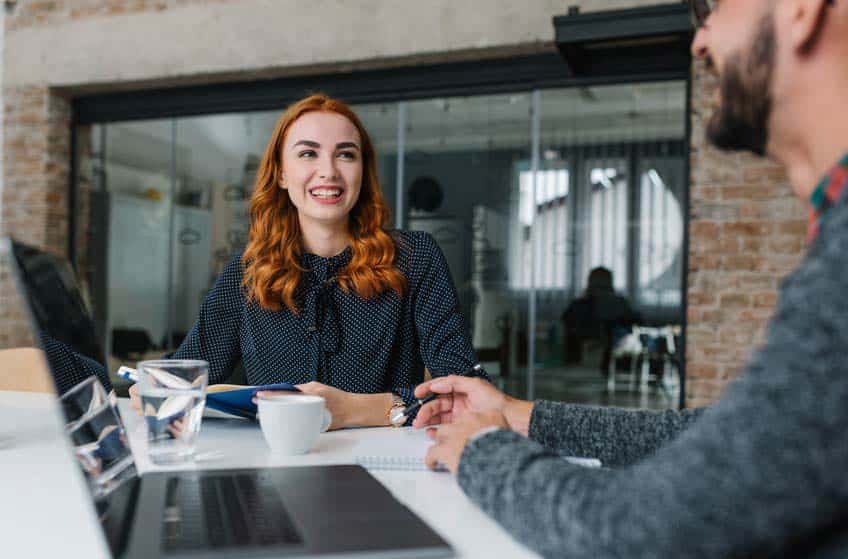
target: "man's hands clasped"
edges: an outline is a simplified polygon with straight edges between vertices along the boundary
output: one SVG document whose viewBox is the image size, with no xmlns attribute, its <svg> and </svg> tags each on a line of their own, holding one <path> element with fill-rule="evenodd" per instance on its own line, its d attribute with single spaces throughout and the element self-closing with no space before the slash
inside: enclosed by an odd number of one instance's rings
<svg viewBox="0 0 848 559">
<path fill-rule="evenodd" d="M 422 407 L 412 424 L 415 428 L 427 428 L 427 434 L 434 442 L 425 459 L 428 467 L 435 468 L 439 463 L 455 474 L 463 451 L 469 440 L 474 434 L 488 428 L 499 428 L 510 429 L 526 436 L 533 404 L 508 396 L 483 379 L 451 375 L 431 380 L 416 387 L 415 396 L 420 399 L 432 393 L 440 396 Z"/>
</svg>

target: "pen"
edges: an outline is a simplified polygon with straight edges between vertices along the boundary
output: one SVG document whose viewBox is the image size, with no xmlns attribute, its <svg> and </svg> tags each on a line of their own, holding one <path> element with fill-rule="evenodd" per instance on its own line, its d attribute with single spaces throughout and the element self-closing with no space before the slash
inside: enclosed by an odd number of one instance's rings
<svg viewBox="0 0 848 559">
<path fill-rule="evenodd" d="M 431 394 L 421 399 L 417 399 L 411 404 L 408 407 L 404 408 L 402 414 L 404 418 L 408 418 L 411 414 L 415 413 L 424 405 L 432 401 L 438 397 L 438 395 L 432 392 Z M 485 372 L 481 364 L 479 362 L 466 371 L 460 374 L 460 376 L 471 377 L 479 376 L 480 374 Z"/>
<path fill-rule="evenodd" d="M 120 366 L 117 372 L 119 376 L 134 383 L 138 382 L 139 378 L 136 370 L 132 368 L 124 366 Z"/>
</svg>

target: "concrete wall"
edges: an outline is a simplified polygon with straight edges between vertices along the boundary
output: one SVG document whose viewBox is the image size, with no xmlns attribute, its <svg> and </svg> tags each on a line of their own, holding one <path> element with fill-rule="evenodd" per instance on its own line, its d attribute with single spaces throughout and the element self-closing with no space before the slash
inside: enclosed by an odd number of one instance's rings
<svg viewBox="0 0 848 559">
<path fill-rule="evenodd" d="M 7 88 L 36 83 L 62 87 L 124 85 L 134 82 L 192 81 L 238 75 L 250 77 L 326 71 L 331 68 L 397 63 L 398 59 L 454 59 L 465 56 L 551 48 L 554 33 L 551 18 L 567 11 L 569 5 L 579 5 L 586 11 L 663 3 L 655 0 L 461 0 L 291 0 L 241 0 L 123 1 L 59 0 L 50 2 L 20 1 L 10 16 L 7 49 L 15 56 L 5 68 Z"/>
</svg>

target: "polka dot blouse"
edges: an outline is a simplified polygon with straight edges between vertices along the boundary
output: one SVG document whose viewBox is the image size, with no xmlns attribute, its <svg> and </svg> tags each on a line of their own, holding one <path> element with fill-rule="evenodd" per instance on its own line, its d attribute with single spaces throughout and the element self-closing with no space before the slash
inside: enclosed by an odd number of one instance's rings
<svg viewBox="0 0 848 559">
<path fill-rule="evenodd" d="M 108 392 L 112 387 L 105 367 L 98 362 L 76 351 L 69 346 L 51 337 L 45 333 L 41 332 L 41 344 L 54 376 L 56 388 L 59 394 L 63 394 L 90 376 L 96 376 Z"/>
<path fill-rule="evenodd" d="M 302 258 L 306 272 L 297 297 L 300 312 L 296 314 L 285 308 L 276 312 L 263 309 L 247 299 L 242 287 L 243 267 L 240 254 L 234 255 L 201 306 L 200 317 L 172 358 L 206 359 L 210 364 L 210 383 L 226 382 L 238 362 L 242 361 L 248 383 L 254 385 L 282 382 L 297 384 L 316 381 L 350 392 L 361 393 L 394 392 L 410 403 L 414 387 L 423 381 L 425 365 L 434 376 L 465 372 L 477 362 L 444 256 L 432 237 L 424 232 L 397 231 L 393 235 L 396 245 L 396 265 L 407 279 L 407 288 L 401 298 L 392 290 L 370 300 L 343 291 L 333 277 L 351 260 L 350 248 L 329 259 L 306 253 Z"/>
</svg>

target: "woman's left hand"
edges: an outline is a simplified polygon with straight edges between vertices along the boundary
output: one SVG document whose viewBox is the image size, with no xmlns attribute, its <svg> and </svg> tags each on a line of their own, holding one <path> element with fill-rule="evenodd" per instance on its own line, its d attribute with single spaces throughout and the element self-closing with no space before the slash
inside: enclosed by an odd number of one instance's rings
<svg viewBox="0 0 848 559">
<path fill-rule="evenodd" d="M 358 410 L 358 394 L 348 392 L 317 382 L 313 381 L 308 383 L 296 385 L 304 394 L 321 396 L 325 399 L 326 405 L 332 416 L 332 421 L 329 428 L 330 430 L 356 426 L 355 418 Z"/>
</svg>

